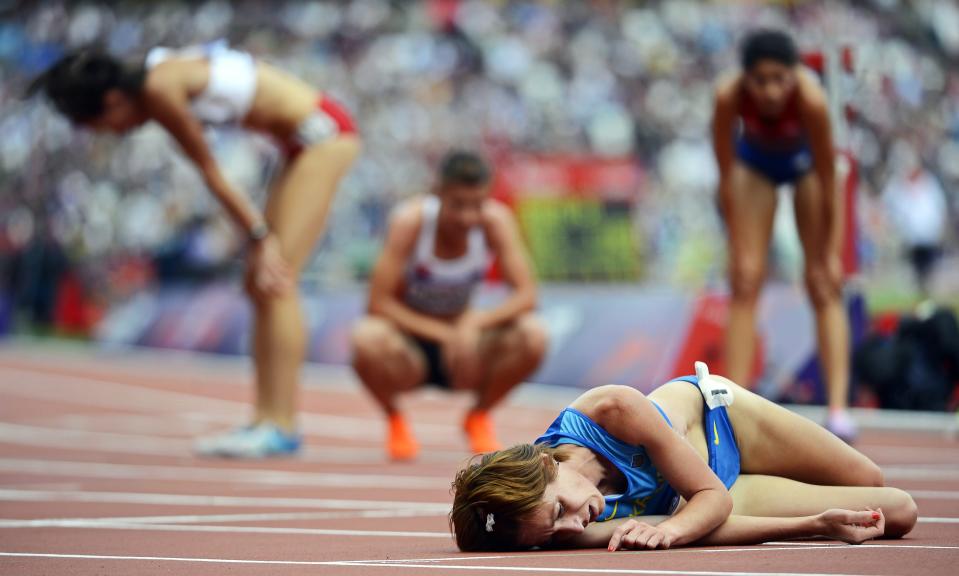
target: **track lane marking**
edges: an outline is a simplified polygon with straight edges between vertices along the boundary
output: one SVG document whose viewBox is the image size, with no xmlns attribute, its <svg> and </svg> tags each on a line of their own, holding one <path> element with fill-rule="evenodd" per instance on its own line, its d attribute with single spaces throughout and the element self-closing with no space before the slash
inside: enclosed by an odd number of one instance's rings
<svg viewBox="0 0 959 576">
<path fill-rule="evenodd" d="M 0 472 L 46 476 L 63 476 L 93 478 L 182 481 L 213 483 L 258 484 L 270 486 L 289 486 L 355 488 L 387 488 L 393 490 L 433 490 L 448 489 L 450 481 L 446 476 L 426 476 L 283 471 L 255 468 L 222 468 L 195 466 L 149 465 L 141 464 L 119 464 L 99 462 L 16 458 L 0 458 Z"/>
<path fill-rule="evenodd" d="M 675 575 L 702 576 L 860 576 L 852 574 L 827 574 L 784 572 L 701 571 L 671 570 L 615 569 L 530 567 L 504 566 L 481 566 L 442 564 L 387 564 L 365 561 L 314 561 L 270 560 L 248 560 L 213 558 L 167 557 L 157 556 L 128 556 L 81 554 L 30 553 L 13 552 L 0 552 L 0 557 L 40 558 L 59 559 L 121 560 L 132 561 L 152 561 L 263 565 L 333 566 L 350 567 L 387 567 L 426 568 L 450 570 L 530 572 L 550 572 L 600 574 L 630 574 L 671 576 Z"/>
<path fill-rule="evenodd" d="M 303 508 L 345 510 L 413 509 L 447 513 L 450 509 L 450 503 L 383 500 L 374 500 L 318 498 L 229 496 L 105 491 L 75 491 L 0 489 L 0 501 L 37 502 L 70 502 L 212 507 L 289 508 Z"/>
</svg>

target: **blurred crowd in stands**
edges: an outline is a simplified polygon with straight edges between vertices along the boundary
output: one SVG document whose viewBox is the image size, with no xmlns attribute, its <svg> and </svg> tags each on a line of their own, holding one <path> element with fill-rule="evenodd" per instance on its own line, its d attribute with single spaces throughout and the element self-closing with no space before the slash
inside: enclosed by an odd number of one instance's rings
<svg viewBox="0 0 959 576">
<path fill-rule="evenodd" d="M 388 210 L 400 199 L 429 189 L 435 160 L 450 147 L 476 147 L 496 162 L 525 155 L 632 159 L 645 173 L 632 214 L 643 251 L 645 281 L 701 283 L 723 279 L 722 230 L 714 209 L 715 168 L 708 135 L 714 81 L 737 66 L 737 42 L 750 27 L 773 26 L 791 30 L 802 50 L 818 50 L 837 42 L 854 47 L 858 69 L 838 86 L 850 105 L 850 122 L 842 143 L 860 159 L 861 253 L 866 271 L 896 265 L 904 252 L 898 219 L 909 200 L 883 198 L 908 194 L 901 183 L 920 166 L 944 218 L 936 242 L 947 249 L 955 241 L 959 192 L 959 5 L 953 0 L 860 0 L 847 2 L 541 1 L 449 0 L 391 1 L 381 0 L 264 2 L 257 0 L 71 2 L 0 0 L 0 284 L 0 331 L 13 306 L 41 322 L 74 301 L 83 303 L 81 311 L 63 312 L 82 329 L 104 306 L 154 281 L 201 279 L 234 272 L 241 243 L 198 177 L 163 131 L 148 127 L 122 139 L 73 129 L 39 98 L 24 99 L 27 83 L 69 49 L 96 44 L 116 54 L 139 58 L 155 45 L 183 46 L 221 38 L 306 79 L 343 102 L 354 112 L 366 141 L 364 155 L 339 193 L 328 235 L 312 268 L 312 279 L 326 284 L 361 280 L 378 246 Z M 279 157 L 267 141 L 222 129 L 209 136 L 224 170 L 232 181 L 260 200 Z"/>
</svg>

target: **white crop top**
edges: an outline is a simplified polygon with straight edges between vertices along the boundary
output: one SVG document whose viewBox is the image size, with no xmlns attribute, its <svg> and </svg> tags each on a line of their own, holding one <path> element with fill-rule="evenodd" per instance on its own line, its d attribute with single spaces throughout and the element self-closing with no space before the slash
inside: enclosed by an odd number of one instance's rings
<svg viewBox="0 0 959 576">
<path fill-rule="evenodd" d="M 474 287 L 483 280 L 490 263 L 485 232 L 480 226 L 469 229 L 466 254 L 456 259 L 441 259 L 435 256 L 437 221 L 441 202 L 437 196 L 429 196 L 422 201 L 422 221 L 415 251 L 407 267 L 405 302 L 414 309 L 428 315 L 449 316 L 461 313 L 468 307 Z"/>
<path fill-rule="evenodd" d="M 238 122 L 244 119 L 252 106 L 257 86 L 256 62 L 250 54 L 231 49 L 224 39 L 209 43 L 181 49 L 158 47 L 151 50 L 146 59 L 146 67 L 149 69 L 166 60 L 206 58 L 209 63 L 209 79 L 204 91 L 191 100 L 191 110 L 202 123 L 215 124 Z"/>
</svg>

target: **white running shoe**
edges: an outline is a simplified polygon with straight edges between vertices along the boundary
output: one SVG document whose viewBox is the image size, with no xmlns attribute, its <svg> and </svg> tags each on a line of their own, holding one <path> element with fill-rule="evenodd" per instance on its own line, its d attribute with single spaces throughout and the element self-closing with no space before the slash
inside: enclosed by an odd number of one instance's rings
<svg viewBox="0 0 959 576">
<path fill-rule="evenodd" d="M 262 423 L 257 425 L 253 425 L 237 428 L 225 433 L 197 438 L 194 448 L 198 456 L 215 457 L 258 459 L 277 456 L 287 456 L 296 454 L 302 443 L 302 436 L 297 433 L 286 433 L 272 423 Z"/>
<path fill-rule="evenodd" d="M 851 444 L 855 441 L 858 435 L 858 427 L 847 410 L 831 412 L 828 417 L 826 428 L 835 435 L 846 443 Z"/>
</svg>

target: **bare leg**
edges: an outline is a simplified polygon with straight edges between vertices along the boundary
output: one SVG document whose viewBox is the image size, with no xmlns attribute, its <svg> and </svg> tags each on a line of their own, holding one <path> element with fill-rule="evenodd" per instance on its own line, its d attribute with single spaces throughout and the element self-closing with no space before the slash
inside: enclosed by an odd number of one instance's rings
<svg viewBox="0 0 959 576">
<path fill-rule="evenodd" d="M 298 288 L 293 294 L 280 298 L 254 299 L 255 321 L 253 334 L 257 398 L 255 422 L 271 422 L 289 432 L 295 429 L 295 404 L 300 367 L 304 358 L 307 338 L 306 329 L 302 317 L 300 294 Z"/>
<path fill-rule="evenodd" d="M 353 347 L 353 366 L 364 385 L 387 415 L 388 425 L 386 447 L 389 457 L 394 460 L 411 460 L 417 456 L 419 447 L 411 428 L 396 406 L 396 394 L 413 389 L 422 384 L 427 375 L 426 358 L 389 320 L 375 317 L 367 317 L 360 320 L 354 328 L 352 337 Z"/>
<path fill-rule="evenodd" d="M 726 380 L 734 389 L 734 403 L 728 410 L 741 455 L 741 466 L 743 473 L 779 476 L 813 484 L 847 486 L 883 486 L 883 480 L 880 468 L 865 456 L 817 424 Z"/>
<path fill-rule="evenodd" d="M 398 412 L 395 400 L 397 394 L 420 386 L 426 377 L 426 362 L 423 356 L 391 322 L 381 318 L 367 317 L 360 320 L 354 328 L 352 337 L 353 347 L 353 367 L 366 388 L 388 416 Z"/>
<path fill-rule="evenodd" d="M 899 489 L 887 487 L 823 486 L 808 484 L 785 478 L 761 475 L 743 474 L 730 489 L 734 503 L 733 514 L 750 516 L 783 517 L 815 515 L 832 508 L 838 508 L 854 510 L 881 509 L 885 517 L 885 537 L 892 538 L 901 537 L 911 531 L 917 521 L 917 507 L 909 494 Z"/>
<path fill-rule="evenodd" d="M 324 230 L 328 212 L 337 187 L 360 151 L 359 139 L 352 136 L 341 136 L 332 141 L 305 150 L 293 161 L 275 187 L 267 204 L 266 217 L 271 229 L 276 236 L 287 261 L 299 276 L 317 240 Z M 257 383 L 257 419 L 270 421 L 287 430 L 295 428 L 296 404 L 300 369 L 304 358 L 307 336 L 302 314 L 299 292 L 288 296 L 273 298 L 255 298 L 254 352 Z"/>
<path fill-rule="evenodd" d="M 467 413 L 463 427 L 474 453 L 484 453 L 500 449 L 502 444 L 497 440 L 488 412 L 538 367 L 546 350 L 547 335 L 542 323 L 531 314 L 526 314 L 505 327 L 490 331 L 484 334 L 480 344 L 480 354 L 483 366 L 487 367 L 478 384 L 474 407 Z"/>
<path fill-rule="evenodd" d="M 815 310 L 819 355 L 828 390 L 828 405 L 831 411 L 846 410 L 848 403 L 849 379 L 849 330 L 841 292 L 841 270 L 837 269 L 839 255 L 834 253 L 836 248 L 829 245 L 827 231 L 822 218 L 825 203 L 833 200 L 833 193 L 823 191 L 816 177 L 811 173 L 797 183 L 794 203 L 798 230 L 803 245 L 805 257 L 805 280 L 808 293 Z"/>
<path fill-rule="evenodd" d="M 506 327 L 488 333 L 481 344 L 481 356 L 484 365 L 489 367 L 481 379 L 479 388 L 476 392 L 476 400 L 473 411 L 488 411 L 496 405 L 514 388 L 537 369 L 546 351 L 548 343 L 548 336 L 542 323 L 533 314 L 526 314 Z"/>
<path fill-rule="evenodd" d="M 729 218 L 729 268 L 731 291 L 729 322 L 726 338 L 726 373 L 737 382 L 748 383 L 750 375 L 756 341 L 756 306 L 765 279 L 767 256 L 777 201 L 775 189 L 769 181 L 750 169 L 737 162 L 733 169 L 732 200 Z"/>
</svg>

